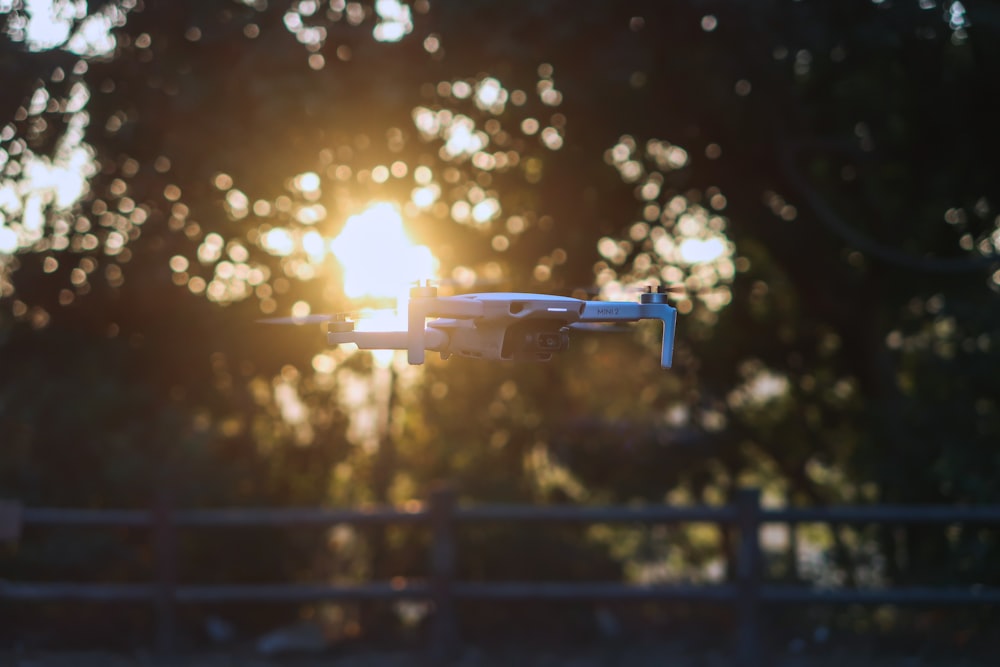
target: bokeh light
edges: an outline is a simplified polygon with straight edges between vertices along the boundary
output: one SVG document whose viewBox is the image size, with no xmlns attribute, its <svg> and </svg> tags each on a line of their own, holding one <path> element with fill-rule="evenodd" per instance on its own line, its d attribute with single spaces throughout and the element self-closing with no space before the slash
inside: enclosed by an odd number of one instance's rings
<svg viewBox="0 0 1000 667">
<path fill-rule="evenodd" d="M 5 31 L 8 37 L 15 42 L 23 42 L 30 51 L 43 51 L 62 49 L 80 56 L 106 56 L 113 52 L 117 43 L 112 29 L 124 26 L 128 15 L 136 6 L 136 0 L 120 0 L 102 5 L 99 10 L 88 14 L 88 3 L 59 0 L 25 0 L 20 8 L 18 2 L 12 3 L 13 7 L 21 10 L 7 21 Z M 0 2 L 0 11 L 10 11 L 11 3 Z"/>
<path fill-rule="evenodd" d="M 595 281 L 605 299 L 628 299 L 630 293 L 641 287 L 661 285 L 681 286 L 686 290 L 677 296 L 677 309 L 683 313 L 693 312 L 696 301 L 705 307 L 696 312 L 702 320 L 711 321 L 714 314 L 731 302 L 730 285 L 736 273 L 735 246 L 726 233 L 728 222 L 719 212 L 726 207 L 726 198 L 718 188 L 711 187 L 703 191 L 680 191 L 669 187 L 669 175 L 689 165 L 689 156 L 686 150 L 667 141 L 652 139 L 640 146 L 634 137 L 626 135 L 605 152 L 605 161 L 618 171 L 623 181 L 634 186 L 642 218 L 629 225 L 623 238 L 604 237 L 597 242 L 597 250 L 603 259 L 595 264 Z"/>
</svg>

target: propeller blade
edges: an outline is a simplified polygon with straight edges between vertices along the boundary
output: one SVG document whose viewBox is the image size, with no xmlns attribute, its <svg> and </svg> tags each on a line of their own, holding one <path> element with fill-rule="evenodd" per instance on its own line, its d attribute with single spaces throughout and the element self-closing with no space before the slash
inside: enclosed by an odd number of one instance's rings
<svg viewBox="0 0 1000 667">
<path fill-rule="evenodd" d="M 424 281 L 415 281 L 411 286 L 418 287 L 429 287 L 440 288 L 448 295 L 453 295 L 459 293 L 466 293 L 474 291 L 488 289 L 492 290 L 498 286 L 505 284 L 508 281 L 498 278 L 491 278 L 477 277 L 470 281 L 462 280 L 450 277 L 448 278 L 432 279 Z"/>
<path fill-rule="evenodd" d="M 690 290 L 682 284 L 677 284 L 673 285 L 638 286 L 630 288 L 630 291 L 642 293 L 688 293 Z"/>
<path fill-rule="evenodd" d="M 673 294 L 685 294 L 691 292 L 682 284 L 676 284 L 674 285 L 635 285 L 624 289 L 625 293 L 650 293 Z M 574 289 L 572 296 L 583 300 L 594 300 L 601 295 L 601 289 L 595 286 Z"/>
<path fill-rule="evenodd" d="M 335 321 L 350 321 L 357 322 L 371 320 L 383 320 L 387 318 L 394 317 L 397 311 L 391 308 L 366 308 L 360 310 L 341 312 L 335 314 L 323 313 L 312 314 L 299 317 L 293 316 L 256 319 L 256 323 L 282 325 L 300 325 L 322 324 Z"/>
<path fill-rule="evenodd" d="M 257 323 L 280 325 L 295 325 L 300 326 L 314 324 L 321 324 L 333 321 L 335 316 L 328 314 L 312 314 L 307 316 L 297 317 L 293 316 L 287 317 L 283 317 L 265 318 L 256 320 Z"/>
</svg>

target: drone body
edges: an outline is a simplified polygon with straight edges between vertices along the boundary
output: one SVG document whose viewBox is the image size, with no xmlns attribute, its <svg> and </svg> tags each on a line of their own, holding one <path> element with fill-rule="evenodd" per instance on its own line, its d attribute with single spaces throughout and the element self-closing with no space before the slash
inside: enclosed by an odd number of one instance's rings
<svg viewBox="0 0 1000 667">
<path fill-rule="evenodd" d="M 353 343 L 362 349 L 406 349 L 410 364 L 423 364 L 426 350 L 439 352 L 444 359 L 451 355 L 497 361 L 549 361 L 553 354 L 568 348 L 568 331 L 598 323 L 624 323 L 655 318 L 663 323 L 661 367 L 671 367 L 676 316 L 676 310 L 668 304 L 664 292 L 641 293 L 639 302 L 604 302 L 541 294 L 497 292 L 438 297 L 435 286 L 418 286 L 412 290 L 408 307 L 407 330 L 386 332 L 355 331 L 353 322 L 342 318 L 329 323 L 327 338 L 330 345 Z"/>
</svg>

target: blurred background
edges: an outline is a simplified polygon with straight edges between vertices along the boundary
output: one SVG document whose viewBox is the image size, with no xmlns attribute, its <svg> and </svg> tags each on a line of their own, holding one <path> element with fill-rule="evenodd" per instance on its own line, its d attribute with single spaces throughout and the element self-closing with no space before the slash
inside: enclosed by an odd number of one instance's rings
<svg viewBox="0 0 1000 667">
<path fill-rule="evenodd" d="M 483 0 L 0 0 L 0 496 L 30 507 L 146 509 L 160 496 L 183 508 L 423 506 L 434 483 L 448 482 L 462 504 L 727 506 L 741 487 L 758 487 L 764 507 L 882 504 L 986 505 L 999 502 L 1000 136 L 1000 8 L 983 0 L 728 0 L 499 2 Z M 444 293 L 503 290 L 631 300 L 643 285 L 681 286 L 674 368 L 659 369 L 656 325 L 616 334 L 575 333 L 570 349 L 546 365 L 496 364 L 457 359 L 410 367 L 400 355 L 327 348 L 320 326 L 270 327 L 258 318 L 390 307 L 422 278 L 440 281 Z M 731 580 L 728 534 L 711 526 L 471 524 L 457 533 L 457 574 L 465 579 L 719 583 Z M 812 586 L 998 585 L 998 531 L 983 525 L 885 527 L 776 526 L 761 535 L 768 577 Z M 353 582 L 427 576 L 427 536 L 415 527 L 331 528 L 184 532 L 177 576 L 184 583 Z M 469 604 L 458 612 L 467 639 L 571 644 L 599 637 L 646 636 L 710 646 L 728 621 L 725 610 L 693 604 Z M 776 647 L 897 645 L 958 655 L 989 653 L 997 619 L 990 608 L 815 607 L 774 614 L 768 630 Z M 421 641 L 427 604 L 184 605 L 177 630 L 188 648 L 209 645 L 220 622 L 230 637 L 248 638 L 303 619 L 319 624 L 328 642 L 406 647 Z M 12 581 L 148 582 L 153 558 L 144 530 L 27 527 L 18 541 L 0 545 L 0 578 Z M 0 601 L 0 641 L 9 646 L 133 648 L 150 644 L 153 623 L 144 606 Z"/>
</svg>

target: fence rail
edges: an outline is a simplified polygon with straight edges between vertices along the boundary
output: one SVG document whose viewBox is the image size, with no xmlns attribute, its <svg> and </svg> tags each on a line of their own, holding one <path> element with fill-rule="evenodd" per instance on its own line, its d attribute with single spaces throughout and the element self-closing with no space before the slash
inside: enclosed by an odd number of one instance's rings
<svg viewBox="0 0 1000 667">
<path fill-rule="evenodd" d="M 457 600 L 581 601 L 614 600 L 705 601 L 733 605 L 738 618 L 735 646 L 737 663 L 749 667 L 762 665 L 760 613 L 763 604 L 926 604 L 939 605 L 1000 604 L 1000 588 L 971 587 L 958 589 L 919 587 L 879 589 L 822 589 L 764 583 L 759 528 L 767 523 L 884 524 L 1000 524 L 1000 507 L 862 506 L 764 509 L 757 489 L 740 490 L 733 505 L 684 507 L 458 506 L 453 492 L 445 486 L 431 494 L 428 502 L 412 509 L 241 508 L 173 511 L 161 501 L 151 510 L 101 510 L 21 507 L 18 503 L 0 502 L 0 541 L 18 539 L 23 526 L 75 525 L 150 528 L 155 556 L 155 581 L 142 584 L 121 584 L 0 581 L 0 600 L 42 601 L 63 600 L 152 602 L 156 613 L 157 648 L 168 652 L 174 643 L 175 605 L 188 603 L 357 601 L 414 599 L 434 602 L 429 650 L 436 663 L 453 653 L 458 636 L 454 607 Z M 473 582 L 456 580 L 455 526 L 462 524 L 480 524 L 485 522 L 604 523 L 711 523 L 738 528 L 734 582 L 693 586 L 685 584 L 635 585 L 613 582 Z M 420 524 L 431 530 L 430 575 L 426 581 L 396 581 L 340 585 L 311 583 L 277 584 L 187 585 L 176 581 L 177 529 L 189 527 L 331 526 L 337 524 L 363 525 Z"/>
</svg>

